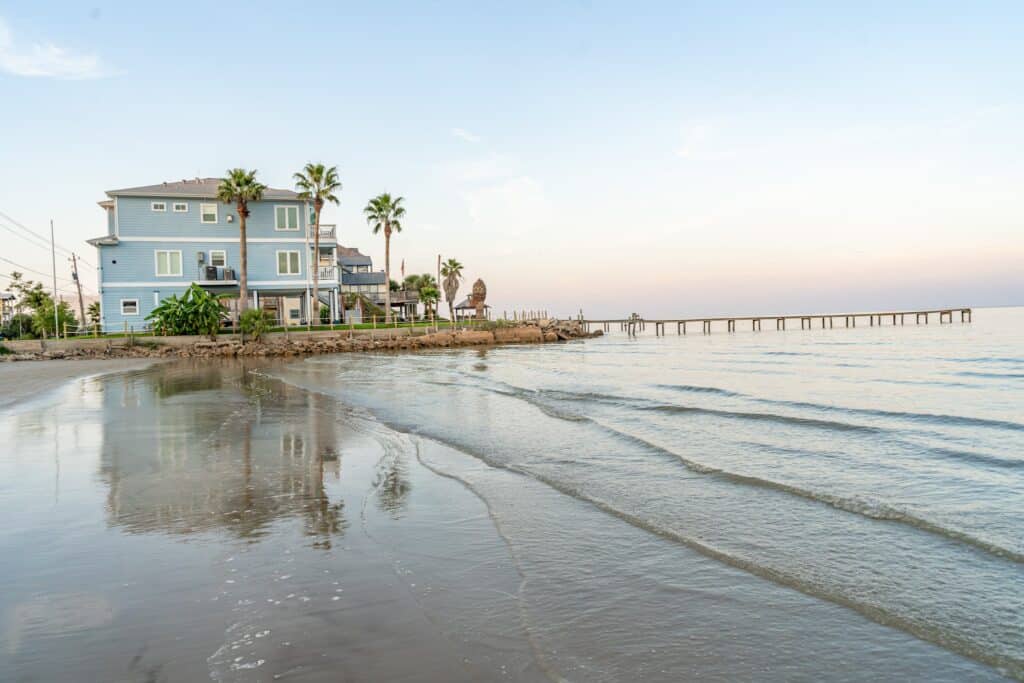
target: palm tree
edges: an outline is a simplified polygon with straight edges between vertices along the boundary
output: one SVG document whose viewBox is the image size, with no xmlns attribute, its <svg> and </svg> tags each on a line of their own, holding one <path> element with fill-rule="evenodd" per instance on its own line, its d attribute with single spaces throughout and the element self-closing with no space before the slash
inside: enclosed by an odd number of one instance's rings
<svg viewBox="0 0 1024 683">
<path fill-rule="evenodd" d="M 250 214 L 248 202 L 261 200 L 266 187 L 255 179 L 256 170 L 249 171 L 239 168 L 227 170 L 226 177 L 222 179 L 218 187 L 217 194 L 219 200 L 227 204 L 235 203 L 239 219 L 240 251 L 239 294 L 239 314 L 247 309 L 247 248 L 246 221 Z"/>
<path fill-rule="evenodd" d="M 383 231 L 385 239 L 385 265 L 386 279 L 391 283 L 390 272 L 390 240 L 393 232 L 401 232 L 402 227 L 401 220 L 405 214 L 405 210 L 402 205 L 403 197 L 393 197 L 388 193 L 384 193 L 368 201 L 364 211 L 367 222 L 372 228 L 373 234 L 378 234 Z M 385 309 L 386 322 L 390 322 L 392 313 L 391 308 L 390 286 L 385 293 Z"/>
<path fill-rule="evenodd" d="M 313 269 L 312 288 L 312 310 L 319 310 L 319 266 L 320 244 L 320 221 L 322 209 L 326 202 L 331 202 L 337 205 L 341 202 L 334 193 L 343 189 L 335 166 L 327 168 L 322 164 L 307 163 L 302 172 L 294 173 L 294 179 L 301 199 L 308 201 L 312 200 L 314 209 L 314 253 L 316 257 L 316 264 Z"/>
<path fill-rule="evenodd" d="M 449 258 L 441 267 L 441 274 L 444 278 L 443 283 L 443 287 L 450 311 L 451 320 L 454 324 L 455 315 L 453 306 L 462 276 L 463 265 L 454 258 Z"/>
<path fill-rule="evenodd" d="M 433 321 L 434 315 L 434 306 L 440 297 L 440 293 L 434 284 L 427 284 L 421 286 L 418 291 L 420 301 L 424 304 L 425 310 L 425 316 L 429 316 Z"/>
</svg>

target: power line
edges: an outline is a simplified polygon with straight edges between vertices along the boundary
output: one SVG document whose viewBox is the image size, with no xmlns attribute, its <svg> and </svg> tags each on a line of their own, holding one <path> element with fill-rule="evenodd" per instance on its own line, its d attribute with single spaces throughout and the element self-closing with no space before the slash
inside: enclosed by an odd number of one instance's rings
<svg viewBox="0 0 1024 683">
<path fill-rule="evenodd" d="M 50 240 L 43 235 L 34 231 L 0 210 L 0 216 L 13 225 L 19 228 L 25 232 L 33 236 L 38 240 L 45 244 L 48 249 L 50 248 Z M 54 248 L 59 251 L 65 252 L 69 257 L 74 251 L 60 244 L 54 244 Z M 95 268 L 95 266 L 79 256 L 79 260 L 91 267 Z M 12 232 L 15 232 L 7 226 L 0 225 L 0 227 L 4 227 Z"/>
<path fill-rule="evenodd" d="M 51 275 L 40 271 L 29 268 L 8 259 L 4 257 L 0 256 L 0 261 L 4 261 L 22 270 L 46 277 L 50 277 Z M 56 278 L 59 280 L 73 284 L 75 284 L 73 280 L 66 278 Z"/>
</svg>

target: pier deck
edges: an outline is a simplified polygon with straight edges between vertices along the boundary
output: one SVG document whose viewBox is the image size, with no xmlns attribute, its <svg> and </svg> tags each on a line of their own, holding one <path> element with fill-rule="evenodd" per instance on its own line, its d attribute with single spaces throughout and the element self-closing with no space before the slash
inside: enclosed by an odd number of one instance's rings
<svg viewBox="0 0 1024 683">
<path fill-rule="evenodd" d="M 677 334 L 683 335 L 687 334 L 687 325 L 701 324 L 703 334 L 710 334 L 714 323 L 726 323 L 726 331 L 733 332 L 737 330 L 737 323 L 749 323 L 752 331 L 761 331 L 763 321 L 774 321 L 777 330 L 785 330 L 787 321 L 800 321 L 801 329 L 812 329 L 815 322 L 820 320 L 821 329 L 834 328 L 836 319 L 840 319 L 847 328 L 856 327 L 858 319 L 867 319 L 870 326 L 881 325 L 891 321 L 891 326 L 903 326 L 909 317 L 913 317 L 914 324 L 928 324 L 931 316 L 937 316 L 940 324 L 953 323 L 955 313 L 959 313 L 961 323 L 972 323 L 972 308 L 943 309 L 800 315 L 719 316 L 673 319 L 650 319 L 638 318 L 616 319 L 583 319 L 586 330 L 590 331 L 599 324 L 605 332 L 611 331 L 612 326 L 618 326 L 620 330 L 633 334 L 645 330 L 647 324 L 653 324 L 656 336 L 665 335 L 666 325 L 676 325 Z"/>
</svg>

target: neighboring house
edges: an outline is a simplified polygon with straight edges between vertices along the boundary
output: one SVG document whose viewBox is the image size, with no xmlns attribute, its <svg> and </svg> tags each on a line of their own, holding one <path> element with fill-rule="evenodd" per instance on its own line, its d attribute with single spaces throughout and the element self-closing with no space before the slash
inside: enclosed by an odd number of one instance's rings
<svg viewBox="0 0 1024 683">
<path fill-rule="evenodd" d="M 9 292 L 0 292 L 0 324 L 6 324 L 13 318 L 15 311 L 15 306 L 17 298 L 15 295 Z"/>
<path fill-rule="evenodd" d="M 219 178 L 199 178 L 146 186 L 107 191 L 108 199 L 98 203 L 107 213 L 107 234 L 89 241 L 98 251 L 98 271 L 103 327 L 114 330 L 129 326 L 139 330 L 147 324 L 145 319 L 164 297 L 181 294 L 194 282 L 213 293 L 237 296 L 229 308 L 236 312 L 240 263 L 238 220 L 235 205 L 216 201 Z M 335 225 L 321 225 L 320 254 L 312 257 L 311 206 L 289 190 L 267 188 L 260 202 L 251 202 L 247 228 L 249 304 L 276 312 L 279 321 L 297 323 L 307 320 L 312 283 L 310 267 L 318 267 L 320 303 L 330 308 L 333 319 L 339 319 L 339 290 Z"/>
<path fill-rule="evenodd" d="M 341 281 L 340 288 L 343 295 L 354 293 L 361 294 L 377 306 L 383 307 L 386 303 L 385 296 L 388 284 L 384 270 L 374 271 L 371 257 L 362 253 L 356 248 L 338 247 L 338 263 L 340 270 Z M 391 307 L 400 318 L 411 318 L 417 314 L 418 292 L 391 291 Z M 359 309 L 347 311 L 346 322 L 352 321 L 359 322 Z"/>
</svg>

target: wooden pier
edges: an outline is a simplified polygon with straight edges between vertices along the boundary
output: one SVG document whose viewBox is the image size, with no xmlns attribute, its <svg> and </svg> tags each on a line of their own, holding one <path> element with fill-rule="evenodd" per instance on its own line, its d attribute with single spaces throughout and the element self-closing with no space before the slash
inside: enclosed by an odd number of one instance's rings
<svg viewBox="0 0 1024 683">
<path fill-rule="evenodd" d="M 701 324 L 702 334 L 710 334 L 714 323 L 725 323 L 727 332 L 736 332 L 738 323 L 749 323 L 752 331 L 762 331 L 763 321 L 775 322 L 775 330 L 786 330 L 787 321 L 799 321 L 801 330 L 811 330 L 819 320 L 821 329 L 834 329 L 836 320 L 842 321 L 840 327 L 855 328 L 859 318 L 862 322 L 866 319 L 869 326 L 888 324 L 892 326 L 903 326 L 912 317 L 914 325 L 928 324 L 932 316 L 937 316 L 939 324 L 954 323 L 954 314 L 959 314 L 961 323 L 972 323 L 972 308 L 953 308 L 947 309 L 803 315 L 739 316 L 723 316 L 680 319 L 647 319 L 636 317 L 624 319 L 605 319 L 601 320 L 581 319 L 587 331 L 591 331 L 599 325 L 604 332 L 610 332 L 613 326 L 618 326 L 619 330 L 633 335 L 646 330 L 647 323 L 653 325 L 655 334 L 660 337 L 666 334 L 666 325 L 675 325 L 678 336 L 687 334 L 687 325 Z"/>
</svg>

